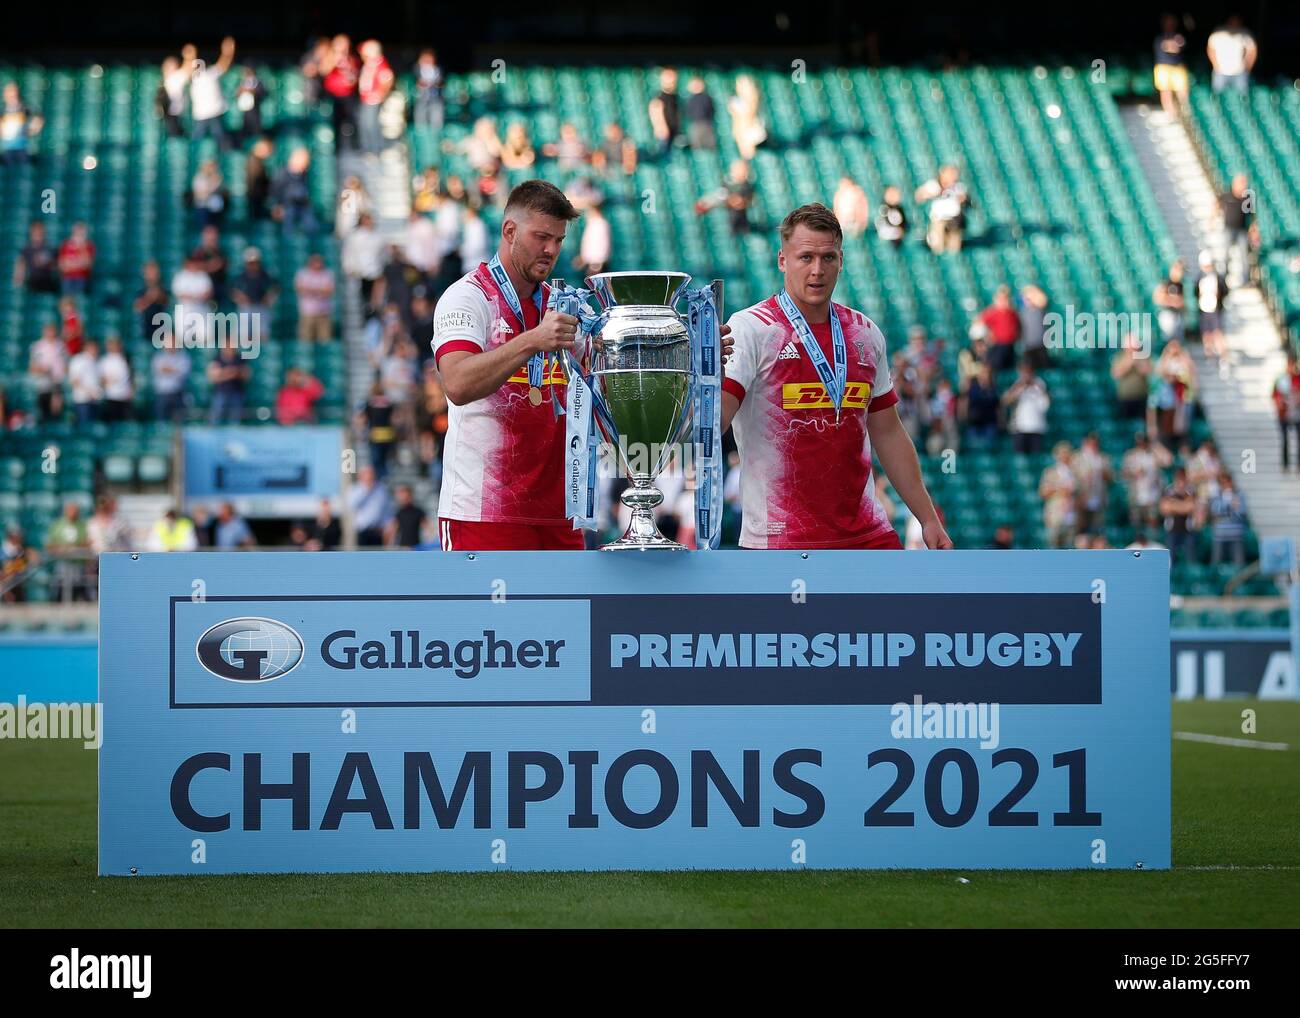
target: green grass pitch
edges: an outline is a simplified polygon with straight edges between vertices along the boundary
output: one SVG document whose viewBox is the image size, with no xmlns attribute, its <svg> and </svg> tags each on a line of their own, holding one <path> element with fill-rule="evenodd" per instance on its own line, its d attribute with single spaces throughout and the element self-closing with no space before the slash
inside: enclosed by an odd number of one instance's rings
<svg viewBox="0 0 1300 1018">
<path fill-rule="evenodd" d="M 1258 740 L 1289 744 L 1285 752 L 1177 740 L 1173 741 L 1173 864 L 1172 871 L 803 871 L 777 872 L 380 874 L 106 878 L 96 877 L 96 759 L 76 742 L 0 741 L 0 924 L 12 927 L 690 926 L 721 927 L 1268 927 L 1300 925 L 1300 702 L 1221 701 L 1174 703 L 1173 730 L 1241 738 L 1241 711 L 1256 710 Z"/>
</svg>

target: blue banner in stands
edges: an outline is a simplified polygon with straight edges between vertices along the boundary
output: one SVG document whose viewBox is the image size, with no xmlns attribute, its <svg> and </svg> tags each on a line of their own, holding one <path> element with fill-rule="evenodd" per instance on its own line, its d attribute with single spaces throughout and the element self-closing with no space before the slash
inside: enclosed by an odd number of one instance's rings
<svg viewBox="0 0 1300 1018">
<path fill-rule="evenodd" d="M 341 428 L 325 426 L 265 427 L 185 427 L 183 434 L 184 490 L 186 509 L 200 503 L 211 507 L 230 500 L 241 515 L 259 517 L 314 516 L 323 497 L 339 508 L 342 437 Z"/>
<path fill-rule="evenodd" d="M 1165 552 L 807 552 L 698 556 L 573 553 L 105 554 L 101 566 L 100 698 L 105 708 L 100 773 L 100 873 L 110 874 L 340 871 L 875 868 L 1167 868 L 1170 863 L 1170 743 L 1168 558 Z"/>
</svg>

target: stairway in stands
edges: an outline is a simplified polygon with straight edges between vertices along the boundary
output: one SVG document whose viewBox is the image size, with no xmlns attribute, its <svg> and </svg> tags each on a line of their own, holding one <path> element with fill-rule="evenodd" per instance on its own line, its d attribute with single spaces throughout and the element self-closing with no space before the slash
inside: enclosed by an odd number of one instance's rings
<svg viewBox="0 0 1300 1018">
<path fill-rule="evenodd" d="M 1230 468 L 1244 495 L 1254 530 L 1262 536 L 1291 536 L 1300 545 L 1300 478 L 1280 470 L 1280 440 L 1270 391 L 1285 362 L 1280 335 L 1259 288 L 1252 284 L 1235 288 L 1226 301 L 1225 328 L 1231 367 L 1226 378 L 1205 362 L 1196 341 L 1188 343 L 1199 369 L 1200 401 L 1212 427 L 1225 466 Z M 1168 118 L 1158 107 L 1141 104 L 1122 109 L 1125 124 L 1142 166 L 1151 181 L 1162 214 L 1188 269 L 1188 282 L 1193 285 L 1199 251 L 1209 248 L 1222 265 L 1226 253 L 1220 228 L 1213 219 L 1217 190 L 1206 174 L 1183 122 Z M 1255 471 L 1243 470 L 1247 450 L 1253 451 Z M 1189 284 L 1188 303 L 1195 300 Z"/>
</svg>

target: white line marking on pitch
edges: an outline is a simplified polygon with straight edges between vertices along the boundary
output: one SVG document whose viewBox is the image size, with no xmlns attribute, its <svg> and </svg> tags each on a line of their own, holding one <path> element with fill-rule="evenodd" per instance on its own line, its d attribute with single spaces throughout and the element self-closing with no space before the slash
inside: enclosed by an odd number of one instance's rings
<svg viewBox="0 0 1300 1018">
<path fill-rule="evenodd" d="M 1270 742 L 1233 738 L 1199 733 L 1175 731 L 1172 737 L 1183 740 L 1208 743 L 1221 745 L 1279 751 L 1287 751 L 1290 747 L 1287 743 Z"/>
<path fill-rule="evenodd" d="M 1230 865 L 1174 866 L 1178 870 L 1205 871 L 1261 871 L 1270 870 L 1289 871 L 1300 870 L 1300 866 L 1280 865 L 1272 865 L 1266 864 L 1249 866 L 1228 864 Z"/>
</svg>

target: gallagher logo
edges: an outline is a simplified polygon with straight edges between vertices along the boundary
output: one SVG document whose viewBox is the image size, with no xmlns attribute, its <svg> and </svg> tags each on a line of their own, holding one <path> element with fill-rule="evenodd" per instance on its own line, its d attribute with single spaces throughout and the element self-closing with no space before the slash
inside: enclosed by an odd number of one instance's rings
<svg viewBox="0 0 1300 1018">
<path fill-rule="evenodd" d="M 207 671 L 222 679 L 241 682 L 265 682 L 282 676 L 293 670 L 304 658 L 304 643 L 297 632 L 280 622 L 263 618 L 248 617 L 223 621 L 209 628 L 198 640 L 196 650 L 198 660 Z"/>
</svg>

